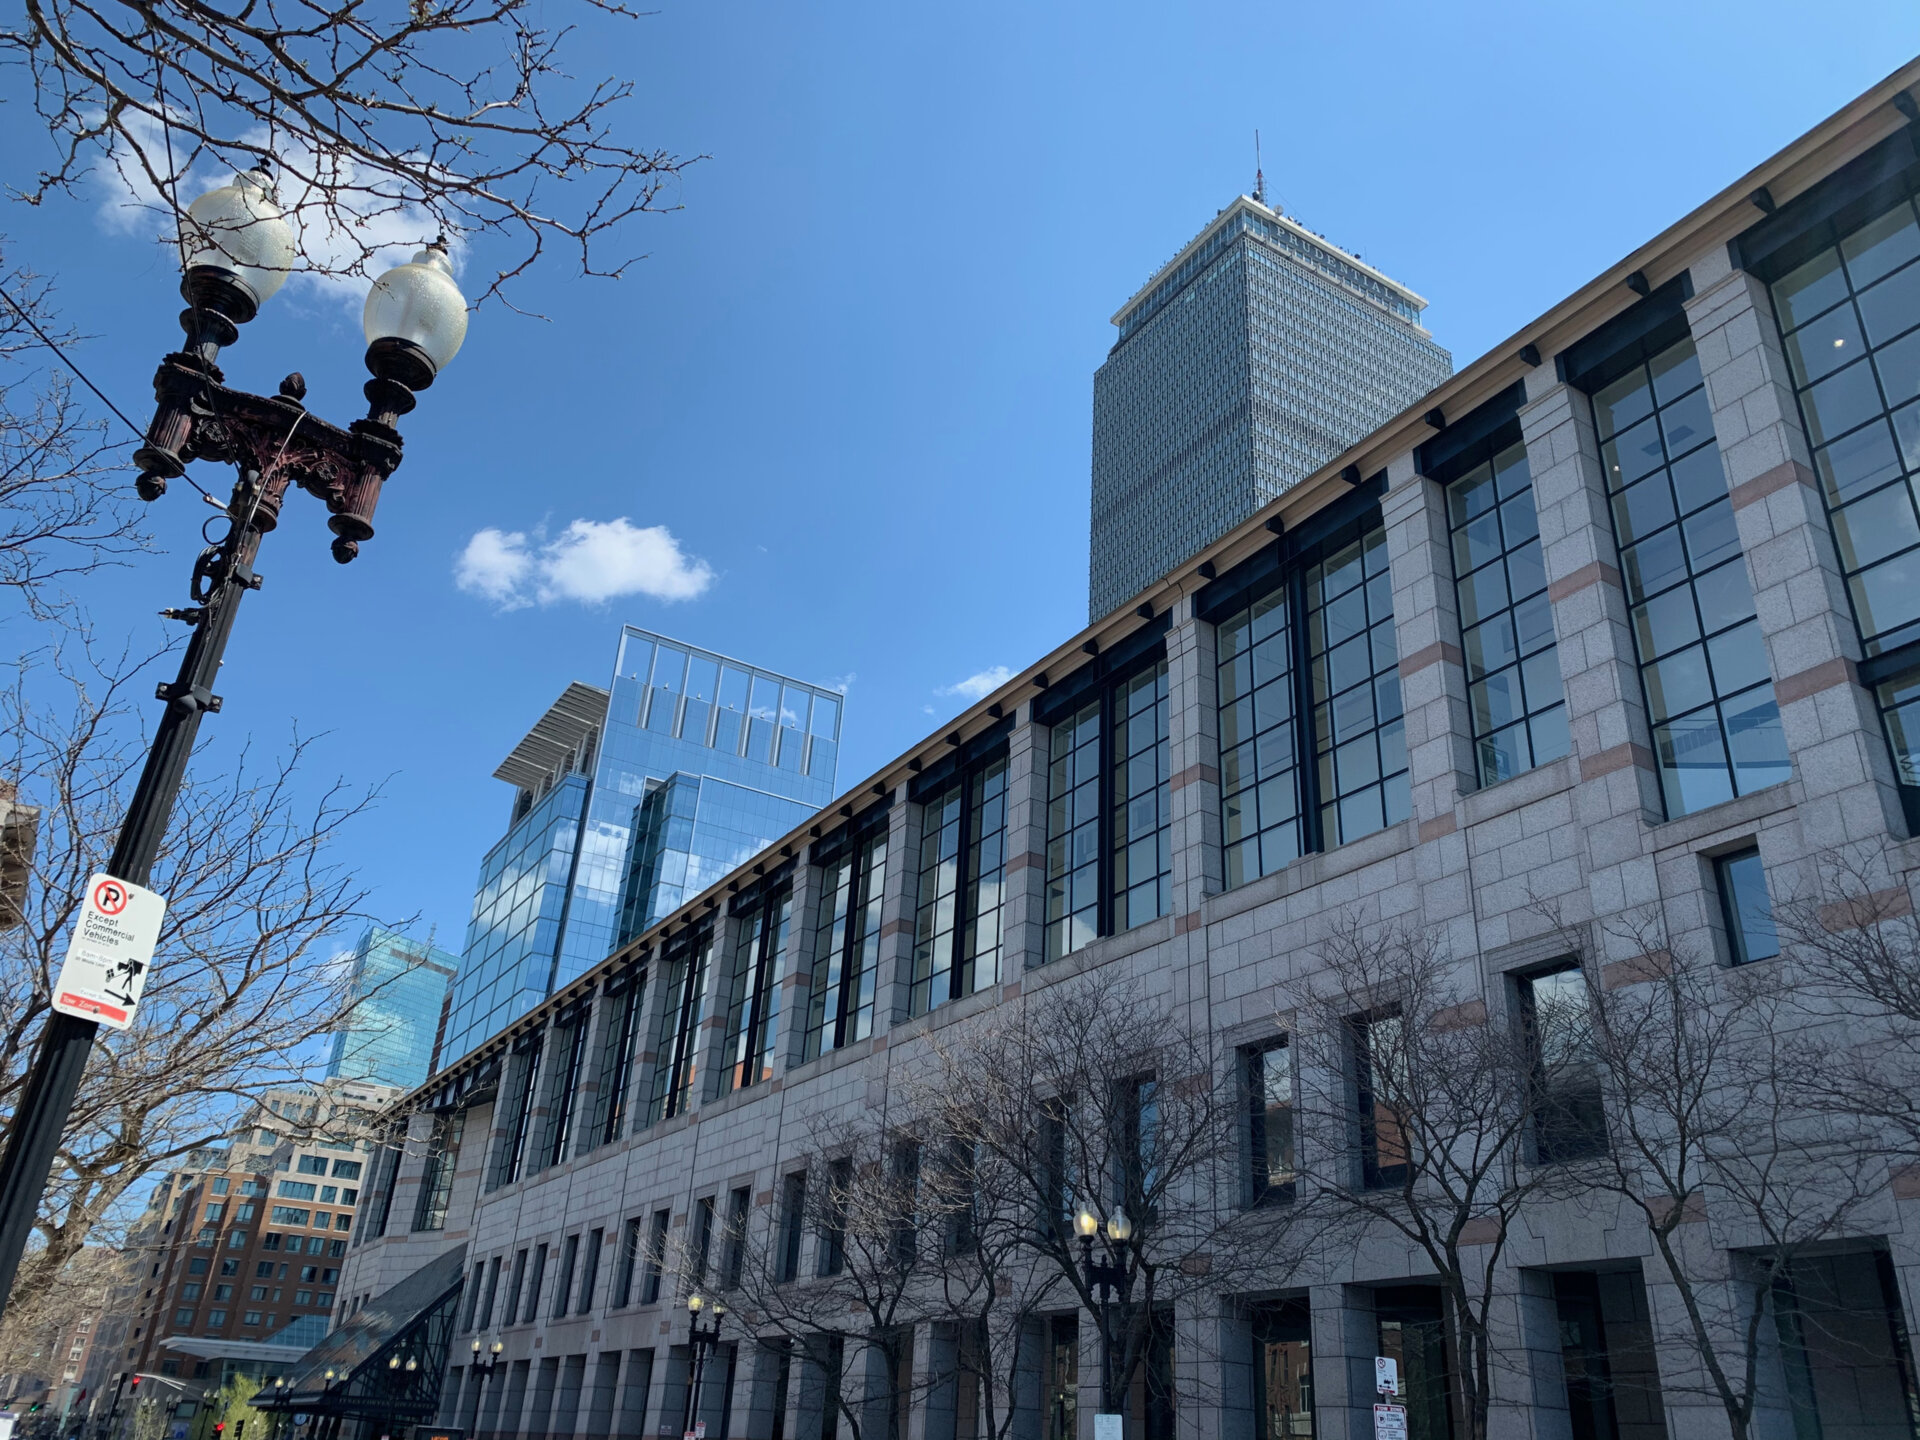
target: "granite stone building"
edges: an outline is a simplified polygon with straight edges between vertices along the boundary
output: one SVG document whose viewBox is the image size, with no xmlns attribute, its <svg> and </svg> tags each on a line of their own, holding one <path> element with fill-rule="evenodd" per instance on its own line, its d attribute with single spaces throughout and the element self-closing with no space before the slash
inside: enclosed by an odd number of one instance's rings
<svg viewBox="0 0 1920 1440">
<path fill-rule="evenodd" d="M 1504 1024 L 1569 975 L 1609 995 L 1693 966 L 1710 987 L 1768 974 L 1802 995 L 1772 920 L 1839 853 L 1867 864 L 1881 914 L 1910 912 L 1917 874 L 1920 519 L 1912 477 L 1920 467 L 1920 60 L 1854 101 L 1156 579 L 727 876 L 717 879 L 398 1103 L 393 1151 L 343 1265 L 338 1320 L 431 1266 L 456 1267 L 439 1418 L 484 1438 L 680 1434 L 689 1356 L 683 1279 L 653 1263 L 721 1217 L 769 1234 L 822 1127 L 870 1121 L 935 1044 L 1071 984 L 1126 985 L 1207 1032 L 1219 1077 L 1263 1074 L 1240 1152 L 1273 1178 L 1272 1120 L 1309 1076 L 1250 1062 L 1284 1053 L 1337 927 L 1401 927 L 1432 938 L 1468 995 L 1455 1024 Z M 1619 1195 L 1598 1190 L 1544 1199 L 1461 1243 L 1503 1242 L 1494 1271 L 1490 1433 L 1505 1437 L 1720 1437 L 1731 1428 L 1695 1357 L 1650 1338 L 1685 1328 L 1681 1284 L 1734 1301 L 1769 1241 L 1713 1195 L 1672 1208 L 1685 1256 L 1671 1272 Z M 1396 1357 L 1429 1398 L 1410 1418 L 1420 1440 L 1460 1433 L 1452 1331 L 1432 1267 L 1386 1227 L 1275 1273 L 1189 1294 L 1156 1351 L 1160 1399 L 1128 1410 L 1129 1437 L 1372 1436 L 1376 1356 Z M 1914 1326 L 1920 1291 L 1920 1185 L 1899 1169 L 1863 1171 L 1862 1200 L 1771 1283 L 1774 1317 L 1757 1352 L 1756 1435 L 1912 1436 Z M 812 1440 L 847 1434 L 807 1356 L 761 1342 L 736 1315 L 701 1391 L 707 1435 Z M 1063 1301 L 1014 1397 L 1011 1436 L 1089 1438 L 1099 1361 L 1088 1314 Z M 985 1432 L 932 1382 L 915 1405 L 869 1416 L 863 1434 L 935 1440 Z M 954 1336 L 906 1315 L 909 1369 L 935 1379 L 955 1362 Z M 790 1229 L 798 1277 L 830 1264 L 834 1235 Z M 1872 1039 L 1866 1019 L 1820 1012 L 1833 1046 Z M 1322 1086 L 1372 1084 L 1359 1048 Z M 1667 941 L 1648 951 L 1625 922 L 1652 913 Z M 1558 1163 L 1539 1143 L 1518 1164 Z"/>
</svg>

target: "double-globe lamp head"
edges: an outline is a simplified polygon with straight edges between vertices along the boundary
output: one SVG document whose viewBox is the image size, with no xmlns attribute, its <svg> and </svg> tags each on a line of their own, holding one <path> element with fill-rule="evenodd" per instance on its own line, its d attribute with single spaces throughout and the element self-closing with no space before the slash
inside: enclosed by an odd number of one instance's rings
<svg viewBox="0 0 1920 1440">
<path fill-rule="evenodd" d="M 180 244 L 193 299 L 216 294 L 228 320 L 237 325 L 251 320 L 261 305 L 281 288 L 292 269 L 297 253 L 292 227 L 278 204 L 265 158 L 256 167 L 236 173 L 232 182 L 200 196 L 189 206 Z M 379 378 L 395 380 L 413 390 L 425 389 L 460 350 L 468 327 L 467 305 L 452 272 L 445 240 L 442 236 L 381 276 L 372 286 L 362 311 L 368 369 Z"/>
<path fill-rule="evenodd" d="M 1124 1211 L 1116 1211 L 1113 1217 L 1105 1223 L 1105 1227 L 1108 1238 L 1115 1242 L 1124 1243 L 1130 1239 L 1132 1232 L 1131 1223 Z M 1089 1207 L 1082 1206 L 1075 1217 L 1076 1230 L 1081 1239 L 1092 1240 L 1101 1228 L 1101 1222 Z"/>
</svg>

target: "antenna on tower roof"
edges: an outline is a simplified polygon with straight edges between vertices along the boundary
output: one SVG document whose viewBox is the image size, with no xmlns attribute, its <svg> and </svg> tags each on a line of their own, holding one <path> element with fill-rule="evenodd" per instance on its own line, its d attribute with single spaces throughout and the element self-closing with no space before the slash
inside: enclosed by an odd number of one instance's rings
<svg viewBox="0 0 1920 1440">
<path fill-rule="evenodd" d="M 1257 127 L 1255 131 L 1256 153 L 1256 176 L 1253 198 L 1264 205 L 1266 201 L 1264 186 L 1264 177 L 1261 165 L 1260 135 Z"/>
</svg>

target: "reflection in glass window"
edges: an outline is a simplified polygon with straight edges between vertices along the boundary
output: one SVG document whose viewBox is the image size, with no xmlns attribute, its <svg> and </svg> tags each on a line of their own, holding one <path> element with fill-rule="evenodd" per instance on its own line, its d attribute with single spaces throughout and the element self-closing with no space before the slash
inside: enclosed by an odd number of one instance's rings
<svg viewBox="0 0 1920 1440">
<path fill-rule="evenodd" d="M 771 1078 L 778 1030 L 780 961 L 784 951 L 791 909 L 791 887 L 783 884 L 735 920 L 736 936 L 728 986 L 728 1013 L 721 1055 L 723 1092 L 746 1088 Z"/>
<path fill-rule="evenodd" d="M 1410 812 L 1408 771 L 1385 531 L 1376 519 L 1358 538 L 1310 568 L 1306 578 L 1307 630 L 1312 682 L 1314 741 L 1322 845 L 1332 848 L 1406 819 Z"/>
<path fill-rule="evenodd" d="M 1874 686 L 1901 785 L 1920 787 L 1920 662 L 1920 637 L 1920 365 L 1920 229 L 1911 199 L 1905 199 L 1779 279 L 1772 286 L 1775 308 L 1863 646 L 1870 662 L 1883 656 L 1894 673 Z"/>
<path fill-rule="evenodd" d="M 707 744 L 719 674 L 718 663 L 708 656 L 694 655 L 689 665 L 681 735 L 697 743 Z"/>
<path fill-rule="evenodd" d="M 1099 934 L 1100 786 L 1100 727 L 1103 705 L 1097 700 L 1055 723 L 1050 730 L 1046 958 L 1050 961 L 1076 950 Z"/>
<path fill-rule="evenodd" d="M 813 700 L 807 767 L 807 774 L 814 776 L 829 776 L 833 775 L 837 751 L 837 737 L 840 703 L 837 698 L 815 693 Z"/>
<path fill-rule="evenodd" d="M 887 846 L 886 830 L 883 824 L 870 835 L 855 840 L 820 870 L 821 895 L 809 992 L 808 1026 L 804 1040 L 805 1060 L 866 1038 L 872 1030 Z"/>
<path fill-rule="evenodd" d="M 1000 975 L 1007 760 L 1003 754 L 975 767 L 923 803 L 918 904 L 910 1013 L 917 1015 L 997 983 Z"/>
<path fill-rule="evenodd" d="M 746 714 L 750 681 L 747 673 L 729 666 L 722 669 L 714 730 L 713 747 L 725 753 L 738 755 L 744 742 Z"/>
<path fill-rule="evenodd" d="M 1254 1206 L 1281 1203 L 1293 1199 L 1295 1178 L 1294 1151 L 1293 1088 L 1291 1052 L 1283 1038 L 1248 1048 L 1242 1052 L 1248 1110 L 1249 1200 Z"/>
<path fill-rule="evenodd" d="M 1050 727 L 1046 955 L 1048 961 L 1072 952 L 1097 935 L 1126 930 L 1169 912 L 1171 868 L 1167 664 L 1163 659 L 1103 685 L 1098 697 Z"/>
<path fill-rule="evenodd" d="M 1567 754 L 1569 747 L 1568 725 L 1527 456 L 1523 445 L 1514 445 L 1447 485 L 1447 501 L 1478 781 L 1483 787 Z"/>
<path fill-rule="evenodd" d="M 1777 957 L 1781 951 L 1760 854 L 1756 847 L 1722 857 L 1715 862 L 1716 877 L 1734 964 L 1744 964 Z"/>
<path fill-rule="evenodd" d="M 1216 632 L 1224 854 L 1227 886 L 1233 887 L 1285 867 L 1302 853 L 1294 704 L 1293 639 L 1288 589 L 1282 586 L 1219 622 Z"/>
<path fill-rule="evenodd" d="M 1163 661 L 1118 686 L 1111 696 L 1113 749 L 1112 784 L 1112 930 L 1117 933 L 1171 912 L 1170 763 L 1168 665 Z"/>
<path fill-rule="evenodd" d="M 678 701 L 685 682 L 685 674 L 688 658 L 686 652 L 662 645 L 657 650 L 651 684 L 649 688 L 645 728 L 656 733 L 673 735 L 678 717 Z"/>
<path fill-rule="evenodd" d="M 1608 1145 L 1599 1069 L 1593 1047 L 1593 1023 L 1586 980 L 1577 962 L 1568 961 L 1513 977 L 1519 1014 L 1530 1070 L 1532 1140 L 1537 1163 L 1548 1164 L 1604 1153 Z"/>
<path fill-rule="evenodd" d="M 1707 396 L 1691 341 L 1682 341 L 1633 369 L 1592 396 L 1604 468 L 1667 814 L 1676 817 L 1787 779 L 1789 766 L 1769 669 L 1714 434 Z"/>
<path fill-rule="evenodd" d="M 713 929 L 709 926 L 682 932 L 667 944 L 662 964 L 666 990 L 656 1048 L 657 1057 L 647 1118 L 648 1124 L 683 1113 L 691 1103 L 696 1076 L 698 1044 L 713 946 Z"/>
<path fill-rule="evenodd" d="M 747 758 L 766 762 L 772 761 L 771 746 L 779 709 L 779 683 L 771 678 L 755 674 L 753 678 L 749 710 Z"/>
</svg>

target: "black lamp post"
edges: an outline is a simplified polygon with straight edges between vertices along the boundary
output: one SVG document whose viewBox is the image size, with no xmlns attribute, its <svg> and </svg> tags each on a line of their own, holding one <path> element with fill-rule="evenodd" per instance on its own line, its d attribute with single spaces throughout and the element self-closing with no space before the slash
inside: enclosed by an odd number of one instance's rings
<svg viewBox="0 0 1920 1440">
<path fill-rule="evenodd" d="M 155 379 L 156 412 L 136 457 L 138 494 L 152 501 L 195 459 L 232 464 L 239 473 L 222 517 L 226 529 L 197 557 L 188 589 L 193 605 L 161 612 L 192 627 L 176 680 L 157 689 L 166 707 L 105 872 L 136 885 L 146 886 L 203 716 L 221 708 L 214 686 L 241 597 L 262 584 L 253 566 L 263 536 L 275 528 L 290 484 L 327 504 L 334 559 L 345 564 L 373 534 L 372 517 L 382 486 L 402 460 L 402 440 L 396 425 L 461 347 L 467 325 L 466 309 L 440 240 L 377 280 L 364 307 L 369 414 L 342 430 L 304 409 L 305 382 L 297 372 L 282 380 L 273 398 L 228 388 L 216 359 L 284 281 L 295 259 L 295 238 L 274 199 L 266 160 L 192 203 L 182 237 L 185 347 L 163 359 Z M 99 1024 L 90 1020 L 55 1012 L 48 1019 L 0 1166 L 0 1308 L 6 1303 Z"/>
<path fill-rule="evenodd" d="M 1099 1325 L 1101 1344 L 1101 1411 L 1108 1414 L 1117 1413 L 1114 1386 L 1111 1308 L 1114 1297 L 1118 1297 L 1123 1324 L 1127 1319 L 1133 1271 L 1128 1261 L 1133 1232 L 1125 1211 L 1119 1211 L 1103 1225 L 1089 1208 L 1081 1207 L 1074 1224 L 1082 1245 L 1082 1272 L 1087 1290 L 1098 1294 L 1100 1304 Z M 1095 1259 L 1094 1240 L 1097 1232 L 1104 1235 L 1104 1259 Z"/>
<path fill-rule="evenodd" d="M 690 1318 L 689 1341 L 689 1368 L 683 1435 L 694 1434 L 700 1395 L 707 1361 L 718 1340 L 722 1320 L 728 1310 L 724 1303 L 715 1300 L 709 1307 L 700 1295 L 694 1293 L 686 1300 Z M 700 1319 L 704 1308 L 711 1316 L 710 1322 L 703 1327 Z"/>
</svg>

